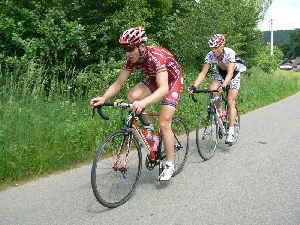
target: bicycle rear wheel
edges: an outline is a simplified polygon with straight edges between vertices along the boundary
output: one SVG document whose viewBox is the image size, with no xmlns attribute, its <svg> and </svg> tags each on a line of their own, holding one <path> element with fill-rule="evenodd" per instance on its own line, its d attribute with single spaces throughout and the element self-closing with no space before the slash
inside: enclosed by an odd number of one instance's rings
<svg viewBox="0 0 300 225">
<path fill-rule="evenodd" d="M 235 144 L 236 143 L 239 136 L 240 128 L 240 117 L 238 109 L 237 105 L 236 107 L 235 105 L 237 114 L 234 125 L 234 141 L 228 144 L 231 146 Z"/>
<path fill-rule="evenodd" d="M 189 138 L 189 132 L 188 127 L 185 121 L 180 117 L 173 117 L 172 120 L 172 124 L 171 124 L 174 135 L 175 140 L 174 145 L 174 161 L 175 171 L 172 176 L 173 177 L 178 174 L 179 174 L 183 167 L 186 161 L 189 148 L 188 144 Z M 159 174 L 161 174 L 163 167 L 159 166 Z M 164 149 L 162 149 L 162 154 L 164 154 Z"/>
<path fill-rule="evenodd" d="M 101 144 L 94 158 L 91 174 L 91 181 L 93 192 L 99 203 L 108 208 L 115 208 L 125 203 L 130 198 L 134 191 L 138 182 L 141 173 L 142 165 L 142 157 L 140 145 L 137 140 L 133 137 L 131 143 L 128 143 L 130 138 L 130 133 L 125 130 L 119 130 L 109 135 Z M 129 147 L 129 155 L 128 162 L 126 165 L 126 153 Z"/>
<path fill-rule="evenodd" d="M 217 136 L 218 129 L 218 125 L 216 125 L 215 116 L 216 115 L 210 111 L 212 110 L 208 108 L 202 112 L 198 119 L 198 122 L 196 132 L 196 142 L 199 154 L 204 160 L 208 160 L 213 157 L 213 156 L 215 152 L 218 139 Z"/>
</svg>

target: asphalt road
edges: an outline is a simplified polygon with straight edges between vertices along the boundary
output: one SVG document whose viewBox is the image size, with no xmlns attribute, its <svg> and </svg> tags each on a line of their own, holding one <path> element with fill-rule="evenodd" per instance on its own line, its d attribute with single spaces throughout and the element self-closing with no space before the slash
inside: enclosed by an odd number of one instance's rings
<svg viewBox="0 0 300 225">
<path fill-rule="evenodd" d="M 108 209 L 99 204 L 93 195 L 90 183 L 90 173 L 91 165 L 89 165 L 28 183 L 24 185 L 0 192 L 0 225 L 27 225 L 60 224 L 64 225 L 119 224 L 129 225 L 154 224 L 177 225 L 185 224 L 242 225 L 291 225 L 300 224 L 300 149 L 299 145 L 300 127 L 300 92 L 294 95 L 274 104 L 264 107 L 241 116 L 241 131 L 239 139 L 236 145 L 229 147 L 222 143 L 218 143 L 218 149 L 215 156 L 211 160 L 204 162 L 198 154 L 195 141 L 195 131 L 190 134 L 190 150 L 187 163 L 181 173 L 173 178 L 168 182 L 157 182 L 158 170 L 148 171 L 144 166 L 139 184 L 133 196 L 123 205 L 114 209 Z"/>
</svg>

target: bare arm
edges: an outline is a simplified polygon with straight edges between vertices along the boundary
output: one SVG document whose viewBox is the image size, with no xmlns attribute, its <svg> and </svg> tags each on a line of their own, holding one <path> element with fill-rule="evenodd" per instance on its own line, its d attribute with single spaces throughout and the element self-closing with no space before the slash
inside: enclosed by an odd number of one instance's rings
<svg viewBox="0 0 300 225">
<path fill-rule="evenodd" d="M 210 68 L 210 64 L 204 64 L 202 70 L 199 74 L 194 83 L 194 86 L 197 87 L 201 84 L 205 77 L 208 72 L 209 68 Z"/>
<path fill-rule="evenodd" d="M 168 77 L 168 72 L 166 71 L 162 72 L 160 72 L 156 77 L 156 81 L 158 88 L 156 91 L 149 96 L 144 99 L 146 105 L 149 105 L 156 102 L 160 100 L 167 94 L 169 90 Z"/>
<path fill-rule="evenodd" d="M 97 97 L 92 99 L 90 102 L 91 107 L 101 105 L 108 99 L 109 99 L 118 93 L 128 78 L 131 72 L 126 70 L 121 70 L 120 74 L 117 80 L 106 90 L 105 94 L 101 97 Z"/>
<path fill-rule="evenodd" d="M 158 88 L 157 90 L 147 97 L 139 101 L 134 101 L 132 105 L 132 110 L 138 112 L 136 113 L 140 113 L 142 109 L 146 108 L 146 106 L 154 103 L 160 101 L 158 100 L 162 100 L 164 96 L 168 93 L 169 89 L 168 80 L 168 72 L 166 71 L 162 72 L 161 72 L 156 76 L 156 80 Z"/>
</svg>

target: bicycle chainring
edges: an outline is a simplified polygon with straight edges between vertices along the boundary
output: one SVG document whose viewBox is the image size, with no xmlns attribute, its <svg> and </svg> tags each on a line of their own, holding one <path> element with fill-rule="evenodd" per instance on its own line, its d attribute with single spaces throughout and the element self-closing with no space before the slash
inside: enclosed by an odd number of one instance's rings
<svg viewBox="0 0 300 225">
<path fill-rule="evenodd" d="M 153 170 L 157 164 L 157 162 L 155 161 L 153 162 L 149 157 L 148 155 L 145 159 L 145 165 L 148 170 Z"/>
</svg>

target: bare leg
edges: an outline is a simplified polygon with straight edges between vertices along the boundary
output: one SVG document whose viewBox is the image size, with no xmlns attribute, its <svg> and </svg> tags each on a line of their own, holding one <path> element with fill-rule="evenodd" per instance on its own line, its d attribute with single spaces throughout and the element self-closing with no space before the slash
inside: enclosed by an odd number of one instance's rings
<svg viewBox="0 0 300 225">
<path fill-rule="evenodd" d="M 221 83 L 217 80 L 212 80 L 210 85 L 210 89 L 213 90 L 217 90 Z M 218 101 L 215 101 L 215 106 L 216 104 L 217 109 L 220 108 L 220 100 L 216 100 Z M 213 93 L 216 95 L 219 93 Z"/>
<path fill-rule="evenodd" d="M 174 107 L 167 105 L 163 105 L 161 109 L 158 122 L 163 136 L 163 141 L 166 153 L 166 161 L 171 162 L 173 161 L 174 157 L 174 136 L 173 132 L 171 128 L 171 124 L 172 118 L 174 115 L 176 109 Z"/>
<path fill-rule="evenodd" d="M 133 103 L 132 102 L 141 100 L 151 95 L 151 93 L 149 89 L 144 83 L 140 82 L 129 92 L 127 98 L 129 103 Z M 149 122 L 148 117 L 149 116 L 143 116 L 143 118 L 145 122 Z"/>
<path fill-rule="evenodd" d="M 234 127 L 235 119 L 237 114 L 235 106 L 235 101 L 237 97 L 238 94 L 238 90 L 229 90 L 228 95 L 228 101 L 229 117 L 229 127 Z"/>
</svg>

